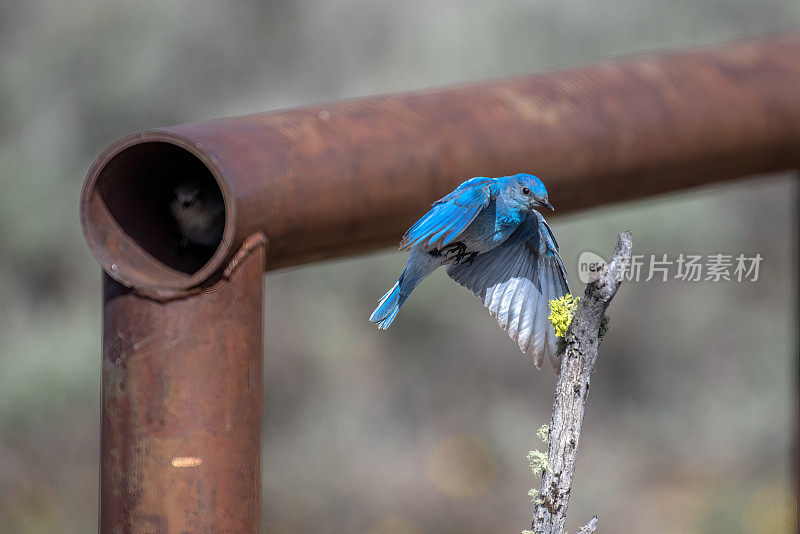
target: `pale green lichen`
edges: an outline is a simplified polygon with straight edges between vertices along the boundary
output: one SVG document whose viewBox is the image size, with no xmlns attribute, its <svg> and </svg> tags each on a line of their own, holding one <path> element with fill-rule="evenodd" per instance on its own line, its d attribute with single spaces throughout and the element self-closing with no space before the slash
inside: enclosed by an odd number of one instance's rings
<svg viewBox="0 0 800 534">
<path fill-rule="evenodd" d="M 538 429 L 536 434 L 538 438 L 545 444 L 549 443 L 549 426 L 545 424 Z"/>
<path fill-rule="evenodd" d="M 535 489 L 530 489 L 528 492 L 528 496 L 529 496 L 532 503 L 537 503 L 540 501 L 539 496 L 539 491 Z"/>
<path fill-rule="evenodd" d="M 549 467 L 547 456 L 545 453 L 537 450 L 533 450 L 528 453 L 527 457 L 531 471 L 536 476 L 542 476 Z"/>
</svg>

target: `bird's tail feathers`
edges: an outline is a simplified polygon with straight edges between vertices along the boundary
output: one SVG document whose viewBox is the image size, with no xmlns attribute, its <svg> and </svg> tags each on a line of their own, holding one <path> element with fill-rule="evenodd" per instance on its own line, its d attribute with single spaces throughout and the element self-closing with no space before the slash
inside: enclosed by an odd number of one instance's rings
<svg viewBox="0 0 800 534">
<path fill-rule="evenodd" d="M 380 300 L 378 305 L 371 315 L 369 320 L 377 325 L 379 329 L 387 329 L 391 324 L 395 318 L 400 308 L 408 297 L 408 294 L 401 292 L 400 287 L 403 277 L 402 275 L 399 280 L 394 285 Z"/>
</svg>

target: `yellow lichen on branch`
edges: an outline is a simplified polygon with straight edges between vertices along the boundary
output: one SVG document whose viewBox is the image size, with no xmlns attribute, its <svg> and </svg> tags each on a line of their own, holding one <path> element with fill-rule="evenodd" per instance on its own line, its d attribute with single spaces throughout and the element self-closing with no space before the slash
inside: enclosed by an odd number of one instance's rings
<svg viewBox="0 0 800 534">
<path fill-rule="evenodd" d="M 566 334 L 578 304 L 580 297 L 576 297 L 569 293 L 562 297 L 548 301 L 551 312 L 548 318 L 553 326 L 557 337 L 564 337 Z"/>
</svg>

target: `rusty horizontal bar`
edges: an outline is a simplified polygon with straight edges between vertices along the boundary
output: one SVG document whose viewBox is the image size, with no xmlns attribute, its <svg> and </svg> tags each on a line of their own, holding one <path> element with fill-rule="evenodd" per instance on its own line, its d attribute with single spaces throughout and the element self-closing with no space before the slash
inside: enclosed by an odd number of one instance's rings
<svg viewBox="0 0 800 534">
<path fill-rule="evenodd" d="M 112 277 L 141 291 L 166 294 L 202 284 L 220 270 L 248 235 L 261 231 L 268 237 L 269 270 L 373 250 L 397 243 L 404 229 L 436 199 L 466 178 L 478 175 L 499 176 L 523 170 L 542 177 L 559 212 L 567 212 L 757 173 L 800 167 L 800 33 L 675 52 L 638 55 L 594 65 L 467 86 L 368 98 L 150 130 L 118 140 L 102 153 L 90 169 L 82 196 L 82 224 L 93 254 Z M 178 246 L 179 237 L 166 208 L 170 185 L 186 175 L 218 184 L 226 203 L 226 222 L 222 240 L 217 250 L 189 251 Z"/>
<path fill-rule="evenodd" d="M 262 372 L 262 341 L 264 246 L 257 239 L 249 241 L 229 275 L 211 290 L 163 303 L 142 296 L 105 275 L 104 279 L 102 417 L 100 505 L 100 533 L 161 532 L 260 532 Z"/>
</svg>

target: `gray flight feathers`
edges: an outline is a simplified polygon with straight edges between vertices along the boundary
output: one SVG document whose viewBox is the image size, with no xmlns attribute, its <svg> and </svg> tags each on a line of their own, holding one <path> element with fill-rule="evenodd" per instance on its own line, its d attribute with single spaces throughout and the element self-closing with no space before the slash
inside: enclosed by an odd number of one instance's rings
<svg viewBox="0 0 800 534">
<path fill-rule="evenodd" d="M 564 267 L 551 231 L 540 214 L 536 213 L 536 217 L 529 217 L 503 244 L 488 252 L 478 255 L 471 264 L 467 262 L 449 265 L 446 272 L 453 280 L 471 291 L 487 307 L 502 329 L 507 331 L 510 337 L 516 341 L 523 352 L 532 355 L 536 367 L 540 369 L 546 355 L 556 373 L 560 366 L 555 332 L 548 318 L 550 313 L 549 301 L 561 297 L 570 291 Z"/>
</svg>

